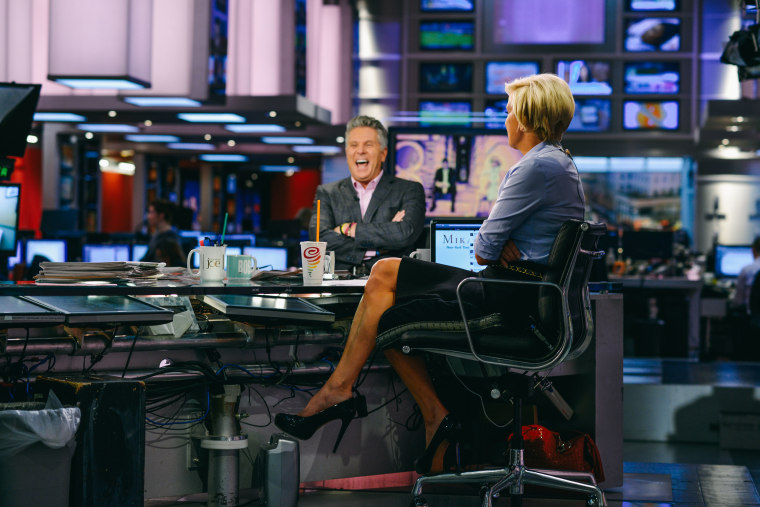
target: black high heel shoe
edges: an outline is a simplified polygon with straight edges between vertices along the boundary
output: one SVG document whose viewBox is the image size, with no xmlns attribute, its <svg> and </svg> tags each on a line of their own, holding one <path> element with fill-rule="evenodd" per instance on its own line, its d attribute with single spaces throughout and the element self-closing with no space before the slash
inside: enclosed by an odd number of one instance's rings
<svg viewBox="0 0 760 507">
<path fill-rule="evenodd" d="M 461 431 L 461 424 L 456 420 L 452 414 L 447 414 L 443 419 L 440 424 L 429 444 L 422 455 L 414 461 L 415 471 L 420 474 L 426 474 L 430 473 L 437 455 L 444 453 L 440 458 L 442 471 L 448 471 L 451 469 L 459 470 L 460 464 L 459 434 Z M 443 447 L 445 443 L 447 447 Z"/>
<path fill-rule="evenodd" d="M 283 431 L 299 439 L 307 440 L 323 425 L 333 420 L 340 419 L 342 423 L 338 436 L 333 448 L 332 452 L 335 453 L 340 442 L 343 437 L 348 426 L 355 417 L 362 418 L 368 415 L 365 396 L 357 395 L 327 408 L 311 416 L 305 417 L 283 413 L 276 414 L 275 425 Z"/>
</svg>

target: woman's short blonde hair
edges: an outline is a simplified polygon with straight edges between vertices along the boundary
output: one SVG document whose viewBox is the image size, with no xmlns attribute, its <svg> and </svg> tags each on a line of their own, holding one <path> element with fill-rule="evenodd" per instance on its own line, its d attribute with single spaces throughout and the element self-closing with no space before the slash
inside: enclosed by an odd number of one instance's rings
<svg viewBox="0 0 760 507">
<path fill-rule="evenodd" d="M 511 101 L 512 111 L 521 127 L 536 134 L 542 141 L 555 144 L 560 142 L 574 115 L 575 103 L 569 85 L 555 74 L 544 73 L 516 79 L 506 84 L 505 89 Z"/>
</svg>

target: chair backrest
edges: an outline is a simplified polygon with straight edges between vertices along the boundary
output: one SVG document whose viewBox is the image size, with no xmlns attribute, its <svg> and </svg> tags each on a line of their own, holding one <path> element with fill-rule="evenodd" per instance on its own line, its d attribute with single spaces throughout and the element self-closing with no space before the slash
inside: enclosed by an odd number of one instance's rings
<svg viewBox="0 0 760 507">
<path fill-rule="evenodd" d="M 588 282 L 593 262 L 602 253 L 597 250 L 598 239 L 606 234 L 606 225 L 568 219 L 561 227 L 553 244 L 547 263 L 548 269 L 542 281 L 554 283 L 562 287 L 568 305 L 572 343 L 570 352 L 575 355 L 581 352 L 588 344 L 593 328 L 588 290 Z M 539 291 L 537 326 L 547 339 L 554 344 L 562 338 L 563 329 L 562 320 L 568 317 L 563 315 L 560 297 L 556 290 L 543 286 Z"/>
</svg>

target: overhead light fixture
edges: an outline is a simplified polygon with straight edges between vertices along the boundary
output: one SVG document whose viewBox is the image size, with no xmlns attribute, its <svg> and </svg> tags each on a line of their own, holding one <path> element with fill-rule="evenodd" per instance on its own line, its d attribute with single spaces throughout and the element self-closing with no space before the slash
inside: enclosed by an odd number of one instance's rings
<svg viewBox="0 0 760 507">
<path fill-rule="evenodd" d="M 104 158 L 99 160 L 100 171 L 106 173 L 115 173 L 124 175 L 133 176 L 136 168 L 135 164 L 128 162 L 117 162 Z"/>
<path fill-rule="evenodd" d="M 86 117 L 77 114 L 64 112 L 60 113 L 56 112 L 38 112 L 33 114 L 33 120 L 40 122 L 46 121 L 53 122 L 82 122 L 86 121 Z"/>
<path fill-rule="evenodd" d="M 39 139 L 36 135 L 30 134 L 28 134 L 26 139 L 28 144 L 36 144 L 39 140 Z"/>
<path fill-rule="evenodd" d="M 243 123 L 247 120 L 239 115 L 232 113 L 178 113 L 178 118 L 185 121 L 196 123 Z"/>
<path fill-rule="evenodd" d="M 313 146 L 293 146 L 293 151 L 300 153 L 310 153 L 333 154 L 337 154 L 343 151 L 340 147 L 332 146 L 325 146 L 315 145 Z"/>
<path fill-rule="evenodd" d="M 154 134 L 156 135 L 144 134 L 132 134 L 124 136 L 125 140 L 133 142 L 152 143 L 170 143 L 179 142 L 180 138 L 176 136 L 170 135 L 162 135 Z"/>
<path fill-rule="evenodd" d="M 171 149 L 204 151 L 202 150 L 213 150 L 217 147 L 210 143 L 170 143 L 166 146 Z"/>
<path fill-rule="evenodd" d="M 225 125 L 224 128 L 232 132 L 239 133 L 259 133 L 282 132 L 286 131 L 285 127 L 274 124 L 233 124 L 229 125 Z"/>
<path fill-rule="evenodd" d="M 78 129 L 87 131 L 92 132 L 110 132 L 114 133 L 123 132 L 139 132 L 139 128 L 135 126 L 131 125 L 123 124 L 78 124 L 77 127 Z"/>
<path fill-rule="evenodd" d="M 177 97 L 132 96 L 128 97 L 124 97 L 123 100 L 130 104 L 141 107 L 199 107 L 202 105 L 199 101 L 184 97 Z"/>
<path fill-rule="evenodd" d="M 78 89 L 110 89 L 119 90 L 144 89 L 146 86 L 124 79 L 106 79 L 84 78 L 53 78 L 49 76 L 53 80 L 68 87 Z"/>
<path fill-rule="evenodd" d="M 292 171 L 296 172 L 300 170 L 300 167 L 296 166 L 288 165 L 263 165 L 258 168 L 262 172 L 287 172 Z"/>
<path fill-rule="evenodd" d="M 141 89 L 150 87 L 152 57 L 153 0 L 78 0 L 74 2 L 49 1 L 49 24 L 48 79 L 73 88 Z M 71 29 L 76 26 L 101 26 L 100 30 Z"/>
<path fill-rule="evenodd" d="M 204 161 L 211 162 L 248 162 L 248 157 L 244 155 L 238 154 L 202 154 L 199 158 Z"/>
<path fill-rule="evenodd" d="M 288 136 L 265 136 L 261 138 L 261 142 L 268 144 L 293 144 L 310 145 L 314 143 L 313 139 L 308 137 Z"/>
</svg>

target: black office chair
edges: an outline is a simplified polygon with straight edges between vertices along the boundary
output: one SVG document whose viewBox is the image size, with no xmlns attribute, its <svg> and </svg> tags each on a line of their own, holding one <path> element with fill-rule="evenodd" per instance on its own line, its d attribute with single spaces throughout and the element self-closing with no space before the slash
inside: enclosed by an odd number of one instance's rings
<svg viewBox="0 0 760 507">
<path fill-rule="evenodd" d="M 593 324 L 588 287 L 588 280 L 593 260 L 605 254 L 596 247 L 598 239 L 606 233 L 606 226 L 571 219 L 562 226 L 550 252 L 546 272 L 541 281 L 514 281 L 473 277 L 463 280 L 456 289 L 461 313 L 461 331 L 441 331 L 440 322 L 422 330 L 418 324 L 390 330 L 378 337 L 378 346 L 400 348 L 404 353 L 423 352 L 457 357 L 506 368 L 506 373 L 500 377 L 500 382 L 508 387 L 513 403 L 512 441 L 508 464 L 501 468 L 422 476 L 414 483 L 412 504 L 419 507 L 428 505 L 421 495 L 424 484 L 465 482 L 483 485 L 483 507 L 490 507 L 494 498 L 507 488 L 512 496 L 512 505 L 520 505 L 524 483 L 587 494 L 589 505 L 607 505 L 603 494 L 590 473 L 528 469 L 525 465 L 522 435 L 522 402 L 534 389 L 548 386 L 546 380 L 524 375 L 524 372 L 539 372 L 550 370 L 562 362 L 579 356 L 587 347 L 593 334 Z M 510 302 L 505 300 L 505 319 L 499 325 L 499 319 L 490 317 L 467 320 L 462 288 L 474 283 L 532 286 L 538 289 L 538 303 L 531 319 L 533 323 L 527 332 L 520 326 L 513 326 L 509 311 Z"/>
</svg>

